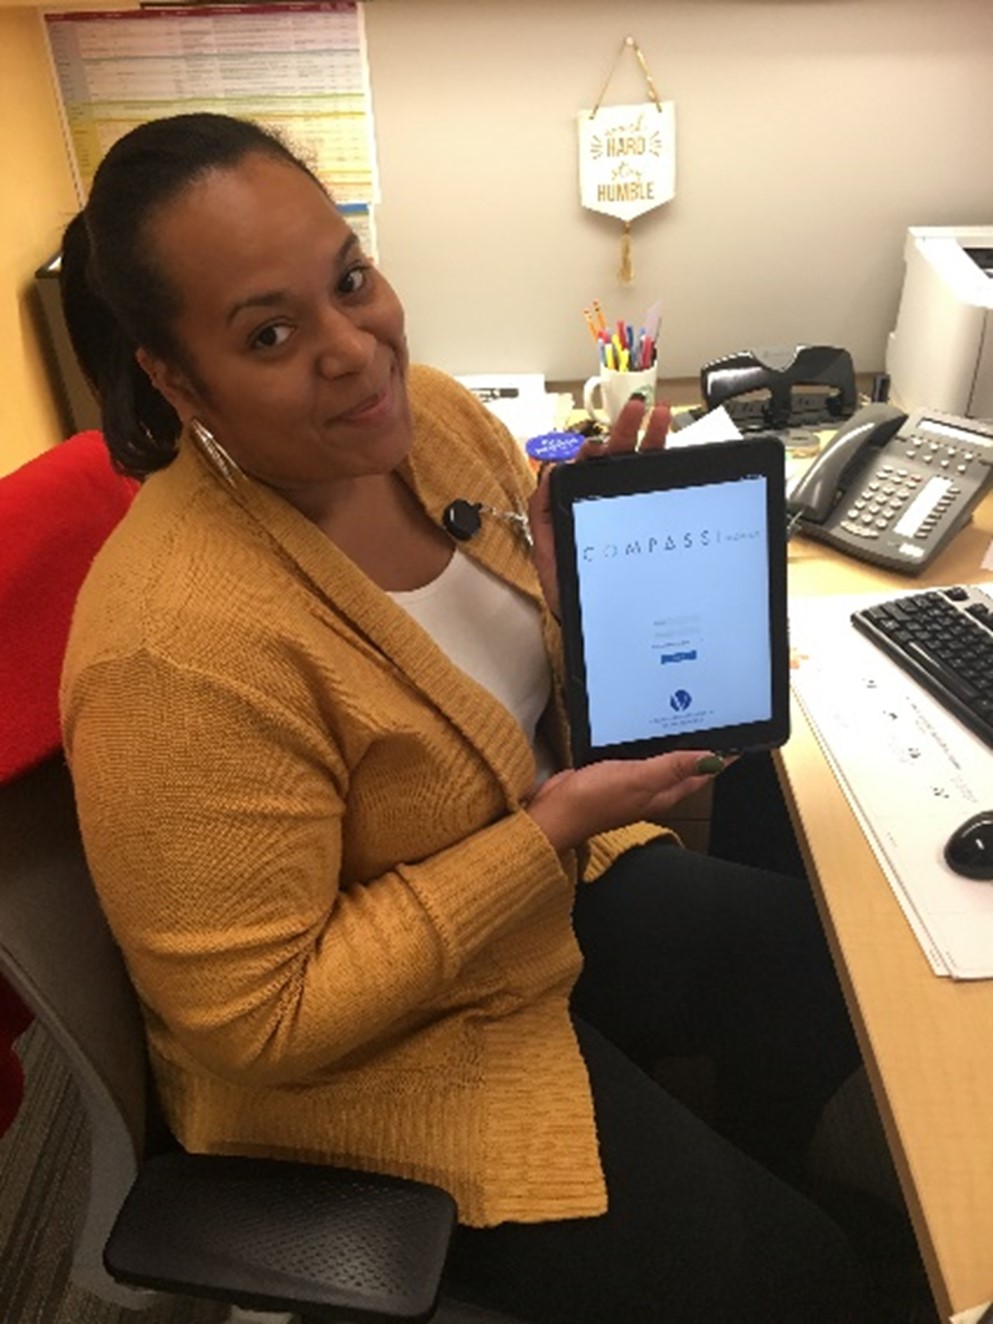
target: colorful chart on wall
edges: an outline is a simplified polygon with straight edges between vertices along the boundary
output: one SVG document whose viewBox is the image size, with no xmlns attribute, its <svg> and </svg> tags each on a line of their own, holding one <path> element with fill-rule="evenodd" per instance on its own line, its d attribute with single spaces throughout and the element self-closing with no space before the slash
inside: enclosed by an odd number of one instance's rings
<svg viewBox="0 0 993 1324">
<path fill-rule="evenodd" d="M 312 3 L 198 5 L 113 11 L 48 12 L 43 15 L 71 161 L 81 201 L 87 196 L 96 167 L 111 145 L 138 123 L 163 116 L 196 111 L 221 112 L 253 119 L 279 132 L 310 166 L 340 204 L 346 204 L 348 219 L 367 251 L 374 256 L 373 205 L 380 200 L 363 8 L 352 0 L 316 0 Z"/>
</svg>

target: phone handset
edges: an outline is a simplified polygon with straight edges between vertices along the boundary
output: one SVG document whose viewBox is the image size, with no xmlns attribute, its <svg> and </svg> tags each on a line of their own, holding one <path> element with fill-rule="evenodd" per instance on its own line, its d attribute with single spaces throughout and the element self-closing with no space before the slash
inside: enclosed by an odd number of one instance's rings
<svg viewBox="0 0 993 1324">
<path fill-rule="evenodd" d="M 823 524 L 835 506 L 839 492 L 843 490 L 848 472 L 856 461 L 863 459 L 868 446 L 882 447 L 907 420 L 907 415 L 891 404 L 876 402 L 865 406 L 854 414 L 841 426 L 821 453 L 803 473 L 787 493 L 787 508 L 790 532 L 798 523 Z"/>
</svg>

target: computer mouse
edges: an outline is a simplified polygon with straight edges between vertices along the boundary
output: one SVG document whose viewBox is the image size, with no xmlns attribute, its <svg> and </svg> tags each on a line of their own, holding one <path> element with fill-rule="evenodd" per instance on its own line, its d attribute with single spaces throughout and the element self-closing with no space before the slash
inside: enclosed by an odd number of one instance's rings
<svg viewBox="0 0 993 1324">
<path fill-rule="evenodd" d="M 950 836 L 944 848 L 944 858 L 952 870 L 965 877 L 981 881 L 993 881 L 993 809 L 978 813 L 959 826 Z"/>
</svg>

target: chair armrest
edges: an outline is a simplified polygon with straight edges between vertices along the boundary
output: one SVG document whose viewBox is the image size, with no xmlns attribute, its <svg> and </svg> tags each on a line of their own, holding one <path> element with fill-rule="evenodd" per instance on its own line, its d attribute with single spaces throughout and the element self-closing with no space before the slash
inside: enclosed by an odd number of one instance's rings
<svg viewBox="0 0 993 1324">
<path fill-rule="evenodd" d="M 429 1320 L 434 1312 L 455 1217 L 454 1199 L 438 1187 L 387 1175 L 277 1160 L 175 1153 L 153 1157 L 143 1166 L 122 1207 L 106 1245 L 104 1261 L 111 1276 L 133 1285 L 221 1300 L 254 1310 L 287 1311 L 322 1320 Z"/>
</svg>

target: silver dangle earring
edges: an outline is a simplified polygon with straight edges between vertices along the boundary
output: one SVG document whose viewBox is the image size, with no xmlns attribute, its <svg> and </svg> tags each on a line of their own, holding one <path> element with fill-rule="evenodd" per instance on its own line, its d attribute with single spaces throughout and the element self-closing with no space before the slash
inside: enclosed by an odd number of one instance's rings
<svg viewBox="0 0 993 1324">
<path fill-rule="evenodd" d="M 201 420 L 193 416 L 188 425 L 191 434 L 207 460 L 229 484 L 234 485 L 241 472 L 240 468 Z"/>
</svg>

